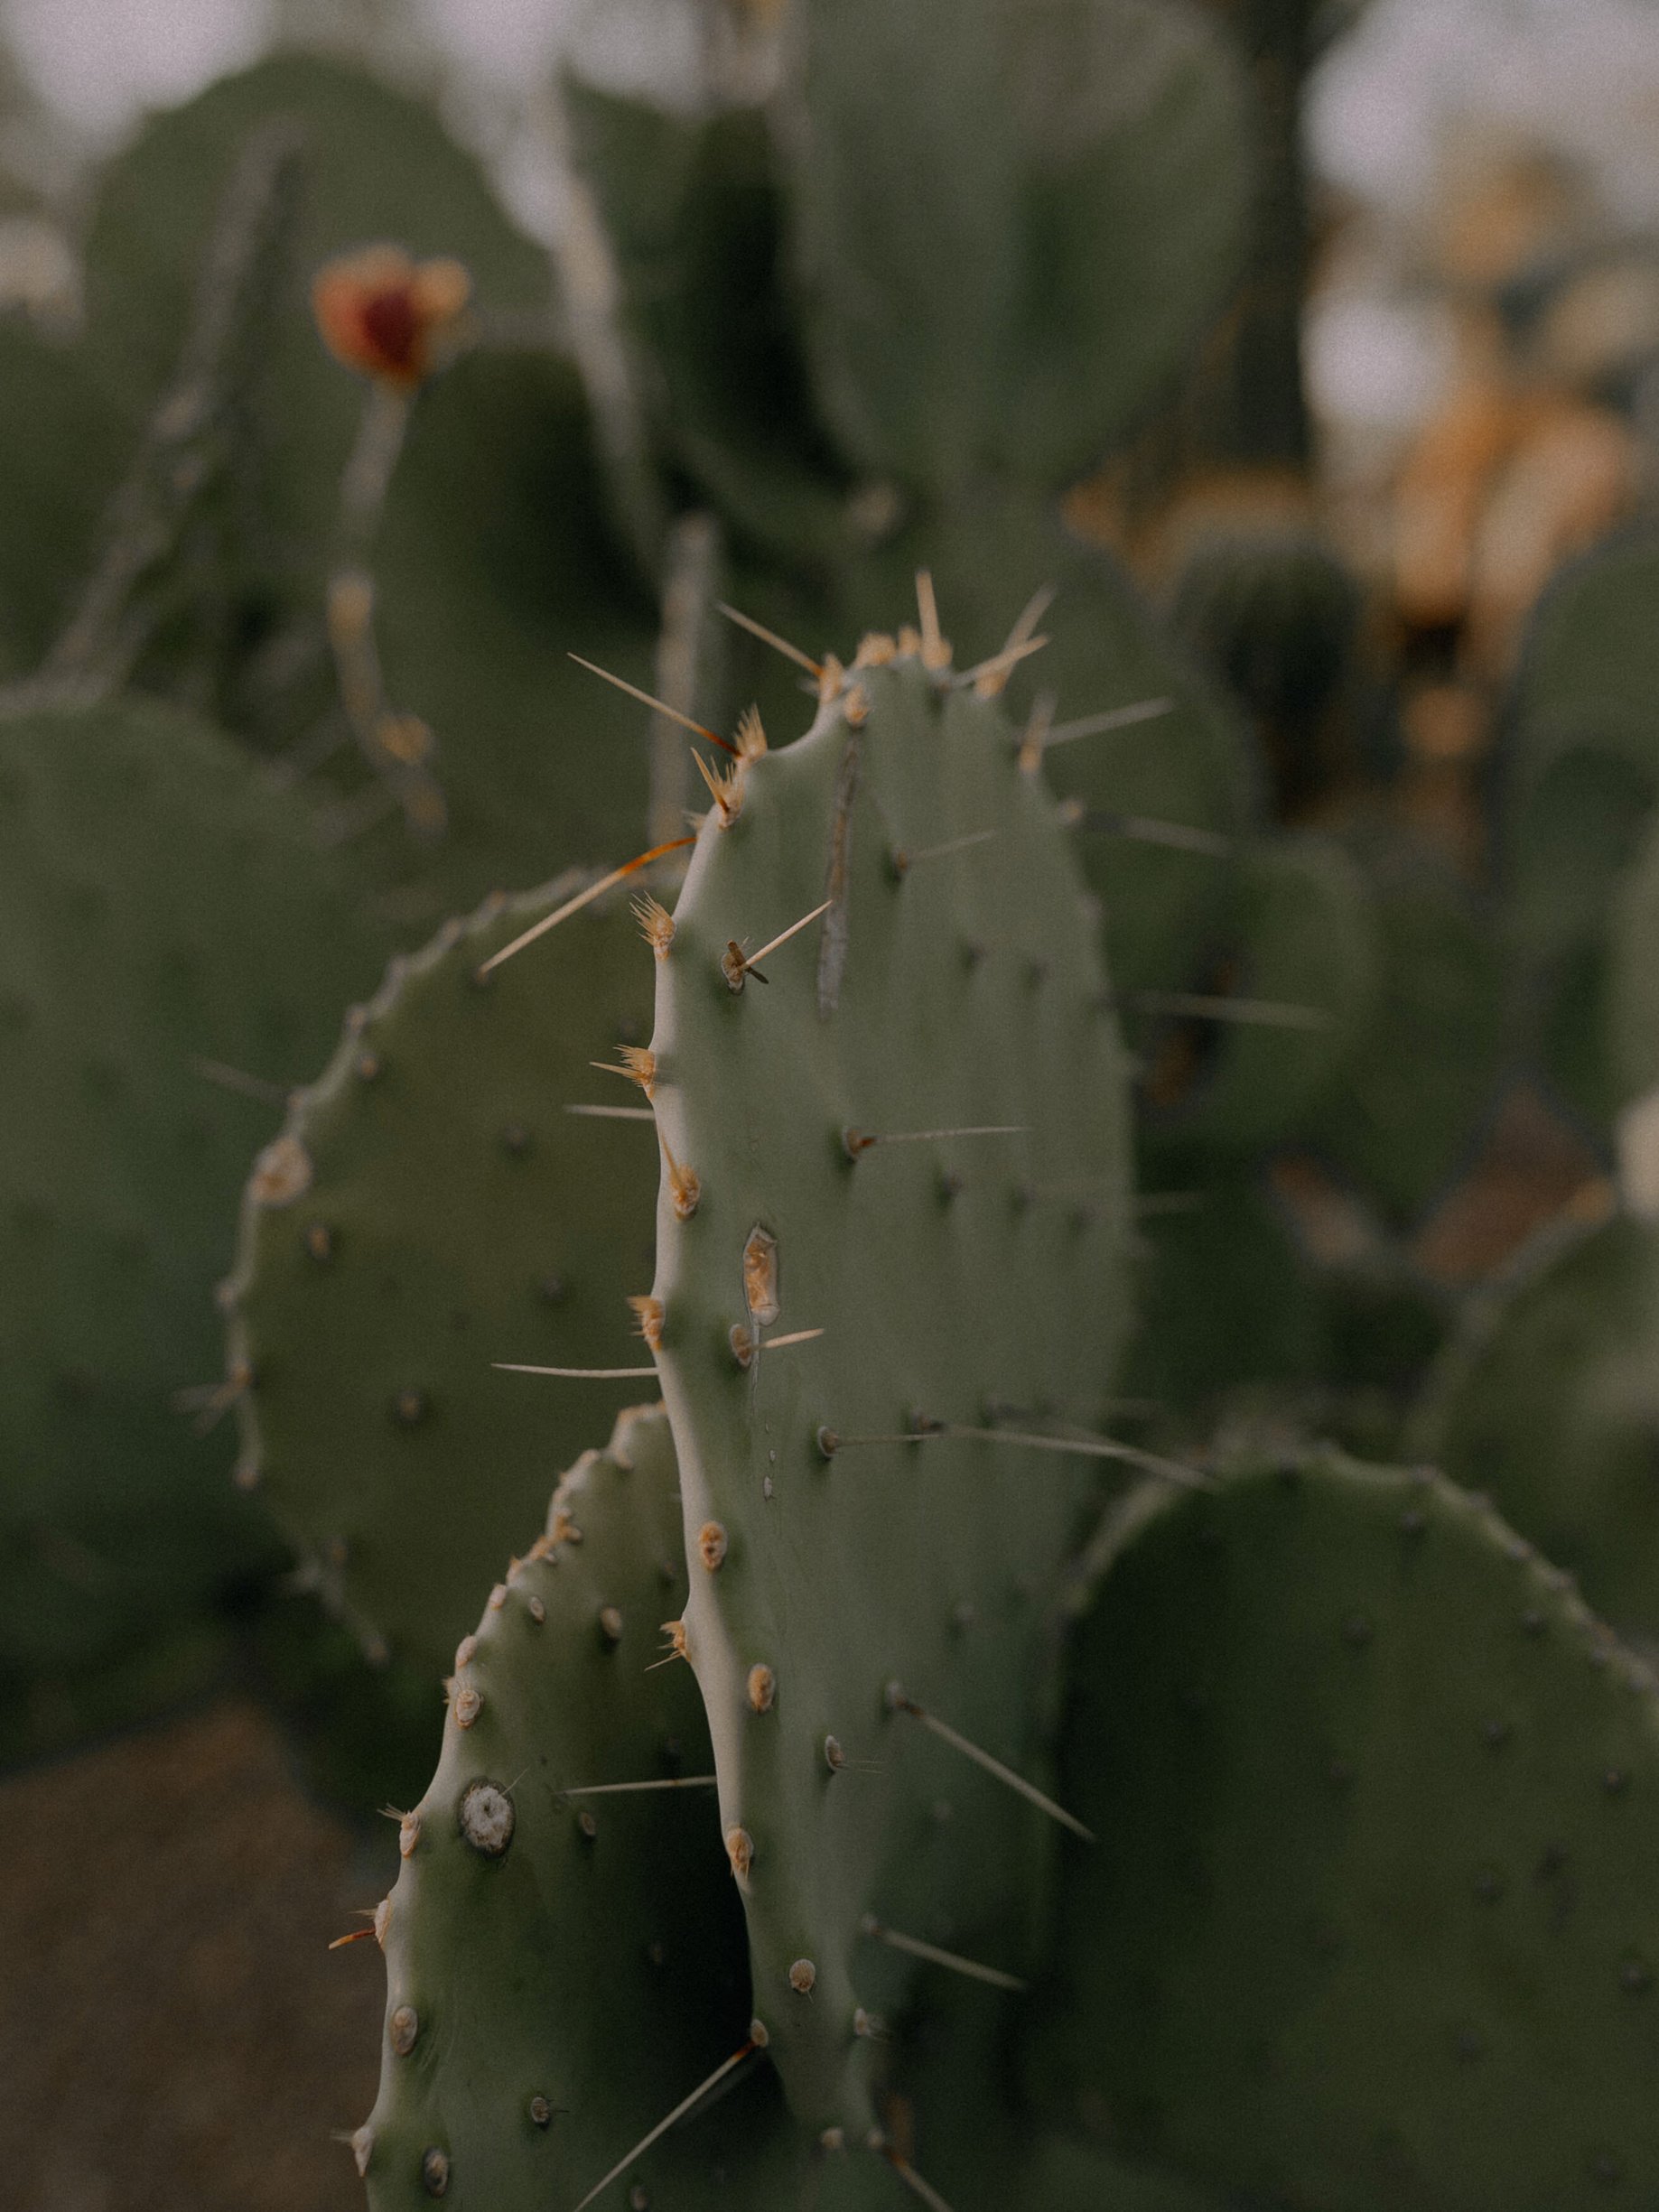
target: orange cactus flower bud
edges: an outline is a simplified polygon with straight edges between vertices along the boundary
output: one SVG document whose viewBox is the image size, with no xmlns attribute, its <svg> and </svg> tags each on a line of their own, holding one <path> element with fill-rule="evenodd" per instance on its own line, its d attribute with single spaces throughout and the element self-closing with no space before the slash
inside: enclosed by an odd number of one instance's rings
<svg viewBox="0 0 1659 2212">
<path fill-rule="evenodd" d="M 399 388 L 412 389 L 432 371 L 438 346 L 461 316 L 471 292 L 469 274 L 460 262 L 443 258 L 416 263 L 402 248 L 377 245 L 333 260 L 321 267 L 312 282 L 312 309 L 319 330 L 329 349 L 345 365 Z"/>
</svg>

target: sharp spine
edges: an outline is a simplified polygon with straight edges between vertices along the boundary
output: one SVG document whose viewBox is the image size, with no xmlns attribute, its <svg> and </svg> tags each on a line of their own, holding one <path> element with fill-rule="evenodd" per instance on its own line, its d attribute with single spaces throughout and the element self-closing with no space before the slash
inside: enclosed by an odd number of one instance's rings
<svg viewBox="0 0 1659 2212">
<path fill-rule="evenodd" d="M 816 680 L 823 674 L 823 666 L 801 650 L 755 619 L 726 602 L 717 602 L 717 609 L 724 617 L 807 672 Z"/>
<path fill-rule="evenodd" d="M 498 1362 L 490 1363 L 496 1371 L 563 1379 L 616 1380 L 655 1378 L 657 1371 L 654 1365 L 601 1368 L 584 1368 Z"/>
<path fill-rule="evenodd" d="M 905 1693 L 898 1683 L 889 1687 L 888 1702 L 892 1709 L 914 1717 L 942 1741 L 974 1761 L 983 1769 L 1086 1842 L 1096 1841 L 1092 1830 L 1016 1771 L 974 1743 Z"/>
<path fill-rule="evenodd" d="M 1012 1991 L 1022 1991 L 1029 1985 L 1020 1977 L 889 1928 L 871 1915 L 866 1915 L 861 1924 L 861 1932 L 899 1951 L 994 1986 Z"/>
<path fill-rule="evenodd" d="M 696 841 L 693 836 L 672 839 L 651 848 L 601 878 L 547 915 L 480 964 L 478 974 L 483 977 L 622 880 L 671 851 L 688 847 Z"/>
<path fill-rule="evenodd" d="M 1175 992 L 1139 991 L 1125 995 L 1124 1002 L 1138 1012 L 1256 1026 L 1321 1030 L 1332 1026 L 1332 1017 L 1324 1009 L 1286 1003 L 1207 994 Z"/>
<path fill-rule="evenodd" d="M 578 665 L 627 695 L 736 758 L 741 757 L 738 747 L 696 720 L 658 699 L 574 653 L 568 656 Z"/>
<path fill-rule="evenodd" d="M 714 2087 L 759 2048 L 753 2037 L 712 2072 L 624 2155 L 572 2210 L 583 2212 L 640 2156 L 690 2112 Z"/>
</svg>

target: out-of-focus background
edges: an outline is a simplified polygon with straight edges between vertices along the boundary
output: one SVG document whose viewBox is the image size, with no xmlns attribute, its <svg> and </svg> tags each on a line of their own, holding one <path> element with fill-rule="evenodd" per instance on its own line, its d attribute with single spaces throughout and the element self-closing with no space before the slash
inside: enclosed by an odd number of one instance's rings
<svg viewBox="0 0 1659 2212">
<path fill-rule="evenodd" d="M 1283 820 L 1336 819 L 1353 777 L 1385 765 L 1390 805 L 1477 881 L 1485 863 L 1484 771 L 1527 613 L 1554 570 L 1659 495 L 1659 4 L 1641 0 L 1375 0 L 1333 34 L 1306 84 L 1263 82 L 1282 130 L 1275 182 L 1283 213 L 1228 339 L 1178 409 L 1072 496 L 1076 515 L 1157 592 L 1202 532 L 1222 523 L 1315 522 L 1358 580 L 1378 707 L 1358 739 L 1376 757 L 1336 760 L 1281 796 Z M 396 1832 L 360 1833 L 303 1788 L 278 1729 L 232 1677 L 160 1722 L 46 1758 L 0 1779 L 0 2200 L 24 2212 L 320 2212 L 358 2204 L 361 2189 L 339 2142 L 373 2101 L 382 1983 L 373 1946 L 326 1948 L 387 1886 Z M 77 231 L 90 173 L 145 116 L 284 42 L 368 57 L 393 81 L 433 95 L 529 235 L 555 251 L 572 216 L 547 88 L 564 59 L 600 83 L 676 100 L 698 80 L 699 10 L 665 0 L 9 0 L 0 9 L 0 311 L 71 329 L 79 311 Z M 1593 1204 L 1603 1169 L 1569 1119 L 1519 1085 L 1494 1119 L 1480 1168 L 1418 1233 L 1418 1259 L 1448 1282 L 1481 1276 L 1548 1214 Z M 1252 413 L 1235 365 L 1249 345 L 1300 355 L 1271 411 Z"/>
</svg>

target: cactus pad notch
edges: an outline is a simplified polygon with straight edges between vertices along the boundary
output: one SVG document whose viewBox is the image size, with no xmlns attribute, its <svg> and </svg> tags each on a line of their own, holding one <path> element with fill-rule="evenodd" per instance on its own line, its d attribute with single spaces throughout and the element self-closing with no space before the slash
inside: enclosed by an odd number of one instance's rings
<svg viewBox="0 0 1659 2212">
<path fill-rule="evenodd" d="M 555 1490 L 545 1537 L 510 1567 L 458 1650 L 440 1762 L 430 1789 L 400 1824 L 400 1876 L 375 1919 L 388 1968 L 380 2091 L 371 2117 L 352 2140 L 373 2212 L 397 2212 L 441 2196 L 460 2212 L 575 2207 L 628 2148 L 752 2038 L 742 1918 L 726 1876 L 711 1789 L 705 1786 L 589 1794 L 612 1784 L 684 1780 L 709 1772 L 708 1738 L 694 1687 L 683 1668 L 657 1668 L 662 1614 L 677 1609 L 684 1588 L 674 1447 L 660 1408 L 621 1415 L 608 1449 L 583 1455 Z M 648 2200 L 710 2209 L 732 2201 L 793 2203 L 816 2145 L 787 2121 L 760 2059 L 709 2116 L 692 2118 L 615 2176 L 609 2200 L 620 2203 L 624 2179 Z"/>
<path fill-rule="evenodd" d="M 704 820 L 657 976 L 657 1027 L 644 1076 L 663 1140 L 657 1284 L 658 1367 L 679 1452 L 692 1584 L 685 1629 L 711 1720 L 727 1848 L 748 1908 L 756 1995 L 792 2105 L 806 2122 L 864 2135 L 873 2017 L 900 2000 L 910 1971 L 882 1931 L 1017 1968 L 1049 1823 L 892 1702 L 891 1686 L 1015 1769 L 1032 1765 L 1047 1658 L 1039 1594 L 1065 1556 L 1092 1473 L 1089 1461 L 984 1436 L 998 1423 L 1049 1432 L 1099 1424 L 1123 1325 L 1128 1161 L 1125 1070 L 1083 894 L 1052 804 L 997 707 L 951 670 L 924 578 L 922 631 L 866 640 L 849 675 L 826 665 L 819 715 L 799 743 L 743 759 Z M 829 896 L 830 912 L 764 960 L 765 986 L 749 961 Z M 907 1440 L 919 1422 L 971 1430 Z"/>
</svg>

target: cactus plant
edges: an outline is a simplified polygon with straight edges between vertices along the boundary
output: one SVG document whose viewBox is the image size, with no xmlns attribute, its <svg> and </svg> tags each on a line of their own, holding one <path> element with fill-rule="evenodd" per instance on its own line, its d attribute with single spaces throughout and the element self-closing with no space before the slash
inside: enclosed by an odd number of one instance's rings
<svg viewBox="0 0 1659 2212">
<path fill-rule="evenodd" d="M 245 1195 L 238 1268 L 229 1285 L 232 1362 L 252 1377 L 238 1403 L 245 1480 L 256 1483 L 334 1608 L 377 1659 L 403 1659 L 435 1682 L 499 1561 L 535 1520 L 546 1489 L 548 1461 L 573 1460 L 592 1421 L 629 1395 L 620 1386 L 550 1409 L 531 1387 L 492 1372 L 492 1360 L 615 1366 L 629 1342 L 628 1295 L 649 1278 L 651 1139 L 629 1124 L 566 1113 L 605 1088 L 588 1065 L 623 1035 L 646 1035 L 650 983 L 637 926 L 624 902 L 576 913 L 530 958 L 482 976 L 484 961 L 559 909 L 578 887 L 568 879 L 544 892 L 492 903 L 391 971 L 379 995 L 350 1017 L 344 1038 L 321 1079 L 297 1094 L 269 1157 L 294 1164 L 285 1179 L 257 1165 Z M 455 1499 L 471 1499 L 464 1522 L 453 1523 Z"/>
<path fill-rule="evenodd" d="M 1500 789 L 1502 846 L 1510 925 L 1529 985 L 1531 1034 L 1561 1094 L 1594 1124 L 1605 1129 L 1617 1105 L 1605 1055 L 1607 919 L 1611 892 L 1634 858 L 1659 792 L 1659 769 L 1651 736 L 1657 683 L 1650 616 L 1659 545 L 1650 526 L 1636 526 L 1567 569 L 1544 595 L 1532 620 L 1515 683 Z"/>
<path fill-rule="evenodd" d="M 214 1398 L 216 1324 L 209 1292 L 230 1257 L 227 1207 L 277 1100 L 319 1047 L 326 1004 L 368 980 L 385 941 L 362 916 L 340 860 L 315 848 L 306 813 L 219 733 L 154 706 L 42 710 L 0 721 L 0 1106 L 6 1132 L 0 1234 L 5 1343 L 0 1456 L 5 1465 L 4 1647 L 9 1741 L 31 1741 L 34 1687 L 46 1698 L 172 1615 L 186 1621 L 265 1554 L 266 1539 L 223 1479 L 223 1453 L 191 1439 L 176 1393 Z M 41 1709 L 40 1728 L 66 1733 L 73 1716 Z"/>
<path fill-rule="evenodd" d="M 1081 1493 L 1063 1463 L 1033 1481 L 1026 1446 L 997 1441 L 996 1427 L 1097 1421 L 1121 1327 L 1126 1158 L 1122 1060 L 1054 810 L 1021 766 L 1019 739 L 994 707 L 973 698 L 927 621 L 904 649 L 870 640 L 847 677 L 828 671 L 820 718 L 798 744 L 740 761 L 704 822 L 661 965 L 649 1070 L 666 1162 L 658 1213 L 659 1369 L 678 1446 L 689 1543 L 714 1525 L 730 1548 L 718 1572 L 694 1575 L 685 1635 L 711 1716 L 723 1828 L 749 1911 L 755 1987 L 792 2105 L 816 2124 L 864 2128 L 871 2044 L 852 2032 L 857 2008 L 881 2011 L 895 1978 L 859 1928 L 867 1914 L 921 1936 L 920 1917 L 953 1934 L 1006 1910 L 1008 1885 L 983 1848 L 986 1832 L 1015 1837 L 1029 1811 L 940 1755 L 884 1696 L 891 1681 L 1020 1762 L 1029 1758 L 1044 1650 L 1038 1619 L 1003 1594 L 1062 1559 Z M 944 1502 L 972 1484 L 985 1539 L 942 1544 Z M 844 1631 L 903 1605 L 911 1625 L 890 1648 Z M 756 946 L 813 910 L 829 891 L 815 946 Z M 994 1644 L 961 1625 L 962 1608 L 1002 1618 Z M 929 1809 L 946 1789 L 962 1817 L 941 1830 Z M 806 1329 L 822 1337 L 767 1355 L 763 1344 Z M 874 1757 L 881 1780 L 832 1771 Z M 937 1433 L 924 1444 L 893 1440 L 921 1421 Z M 763 990 L 750 981 L 750 952 L 772 979 Z"/>
<path fill-rule="evenodd" d="M 1236 188 L 1250 162 L 1246 100 L 1226 51 L 1194 12 L 1131 0 L 1031 11 L 984 0 L 946 19 L 923 0 L 905 6 L 807 6 L 799 18 L 804 52 L 787 140 L 797 246 L 812 306 L 806 326 L 816 388 L 845 448 L 866 472 L 949 491 L 983 468 L 1039 481 L 1062 481 L 1095 460 L 1182 359 L 1236 272 L 1247 200 Z M 898 203 L 910 209 L 902 225 L 881 218 Z"/>
<path fill-rule="evenodd" d="M 1098 1845 L 1064 1845 L 1066 1866 L 1048 2021 L 1032 2051 L 1046 2089 L 1076 2120 L 1105 2114 L 1117 2140 L 1272 2202 L 1342 2212 L 1374 2207 L 1544 2207 L 1653 2190 L 1659 2146 L 1648 2083 L 1659 2031 L 1649 1996 L 1659 1923 L 1646 1872 L 1653 1794 L 1659 1789 L 1659 1695 L 1652 1677 L 1491 1511 L 1431 1474 L 1366 1470 L 1328 1456 L 1230 1473 L 1214 1496 L 1165 1498 L 1120 1525 L 1078 1642 L 1060 1772 Z"/>
<path fill-rule="evenodd" d="M 686 716 L 709 797 L 685 878 L 630 912 L 586 876 L 486 906 L 394 970 L 254 1169 L 230 1320 L 242 1473 L 301 1552 L 309 1592 L 264 1601 L 260 1662 L 331 1788 L 354 1798 L 439 1751 L 375 1925 L 388 1970 L 379 2100 L 353 2144 L 373 2205 L 793 2204 L 1207 2207 L 1240 2188 L 1306 2212 L 1570 2202 L 1587 2187 L 1652 2188 L 1651 1897 L 1638 1824 L 1654 1777 L 1654 1687 L 1524 1540 L 1545 1536 L 1621 1626 L 1642 1631 L 1646 1232 L 1620 1222 L 1588 1271 L 1594 1342 L 1563 1389 L 1558 1304 L 1491 1363 L 1536 1434 L 1453 1412 L 1453 1469 L 1500 1492 L 1521 1537 L 1440 1477 L 1369 1471 L 1279 1439 L 1391 1435 L 1440 1315 L 1386 1237 L 1315 1266 L 1264 1194 L 1263 1152 L 1320 1148 L 1409 1219 L 1454 1158 L 1496 1055 L 1490 1017 L 1424 1099 L 1407 1069 L 1496 988 L 1477 923 L 1425 988 L 1417 948 L 1452 911 L 1443 888 L 1316 836 L 1266 839 L 1246 728 L 1134 599 L 1066 485 L 1123 439 L 1196 344 L 1236 271 L 1250 165 L 1237 64 L 1184 5 L 799 2 L 779 43 L 777 106 L 678 119 L 573 88 L 577 157 L 617 236 L 629 368 L 645 401 L 647 499 L 555 340 L 546 272 L 431 117 L 330 65 L 272 63 L 156 125 L 109 173 L 91 234 L 86 368 L 126 487 L 94 543 L 73 490 L 39 579 L 4 559 L 19 674 L 91 566 L 41 685 L 156 686 L 222 703 L 242 737 L 329 786 L 330 854 L 301 802 L 217 736 L 142 707 L 68 708 L 0 725 L 0 964 L 13 1180 L 0 1255 L 15 1263 L 0 1451 L 33 1465 L 5 1541 L 0 1666 L 39 1745 L 66 1682 L 92 1714 L 194 1678 L 223 1650 L 210 1600 L 281 1552 L 247 1497 L 204 1498 L 153 1410 L 207 1307 L 230 1176 L 217 1125 L 182 1173 L 189 1055 L 256 1090 L 305 1075 L 400 925 L 633 845 L 676 843 Z M 697 691 L 722 551 L 775 657 L 735 735 Z M 107 1437 L 43 1416 L 74 1315 L 146 1415 Z M 217 273 L 252 150 L 267 163 L 256 252 Z M 1135 1202 L 1122 1017 L 1147 1052 Z M 54 1588 L 116 1542 L 122 1566 L 70 1612 Z M 1634 952 L 1623 1017 L 1635 1082 L 1651 1082 Z M 111 1039 L 145 1104 L 110 1138 Z M 666 600 L 655 724 L 641 705 L 658 595 Z M 136 1228 L 167 1260 L 163 1295 L 135 1285 Z M 156 777 L 146 840 L 126 837 L 138 772 Z M 1609 1447 L 1563 1510 L 1583 1434 Z M 174 407 L 210 355 L 211 407 Z M 1167 1087 L 1160 1023 L 1193 1050 Z"/>
<path fill-rule="evenodd" d="M 1031 12 L 977 0 L 946 20 L 929 8 L 802 7 L 785 36 L 784 81 L 769 123 L 747 109 L 688 121 L 573 83 L 573 142 L 585 180 L 617 238 L 625 338 L 661 453 L 724 514 L 737 548 L 739 596 L 776 627 L 820 646 L 882 624 L 918 566 L 931 568 L 963 646 L 993 652 L 1039 584 L 1056 588 L 1039 691 L 1053 691 L 1061 724 L 1162 702 L 1155 734 L 1127 717 L 1116 734 L 1056 752 L 1055 785 L 1085 812 L 1085 869 L 1104 907 L 1107 958 L 1122 985 L 1179 988 L 1227 895 L 1226 851 L 1249 826 L 1256 795 L 1242 737 L 1139 608 L 1110 557 L 1058 525 L 1052 505 L 1069 477 L 1102 456 L 1180 367 L 1226 295 L 1242 253 L 1251 171 L 1248 98 L 1228 44 L 1186 7 L 1114 0 Z M 891 157 L 912 172 L 925 140 L 929 198 L 901 229 L 866 219 Z M 741 673 L 771 721 L 786 711 L 785 674 L 753 663 Z M 1195 832 L 1188 843 L 1138 844 L 1122 824 L 1143 818 Z M 1210 189 L 1172 191 L 1170 177 L 1198 163 Z M 1020 673 L 1010 692 L 1024 714 L 1038 696 Z M 909 60 L 871 73 L 877 50 Z M 1130 211 L 1157 206 L 1156 227 Z"/>
<path fill-rule="evenodd" d="M 1235 1012 L 1240 1018 L 1209 1033 L 1189 1082 L 1176 1083 L 1180 1095 L 1153 1122 L 1154 1131 L 1163 1121 L 1183 1143 L 1248 1151 L 1305 1129 L 1367 1028 L 1380 979 L 1375 915 L 1359 872 L 1336 842 L 1307 835 L 1254 846 L 1242 863 L 1234 937 L 1216 962 L 1222 1004 L 1213 1008 L 1179 994 L 1154 999 L 1130 1035 L 1153 1065 L 1148 1088 L 1157 1095 L 1157 1036 L 1195 1011 Z"/>
<path fill-rule="evenodd" d="M 1540 1231 L 1499 1279 L 1476 1297 L 1425 1389 L 1412 1434 L 1457 1478 L 1491 1492 L 1506 1518 L 1581 1583 L 1590 1603 L 1622 1631 L 1650 1638 L 1659 1631 L 1659 1502 L 1654 1478 L 1659 1409 L 1654 1385 L 1654 1348 L 1659 1313 L 1654 1230 L 1646 1222 L 1618 1215 L 1601 1222 L 1568 1222 Z"/>
<path fill-rule="evenodd" d="M 1379 980 L 1371 1014 L 1308 1133 L 1319 1151 L 1345 1173 L 1393 1221 L 1408 1223 L 1421 1217 L 1457 1176 L 1493 1103 L 1509 1041 L 1504 953 L 1489 903 L 1472 895 L 1429 850 L 1374 823 L 1351 827 L 1345 841 L 1364 874 L 1379 943 Z"/>
<path fill-rule="evenodd" d="M 107 389 L 153 406 L 172 373 L 215 209 L 250 137 L 274 125 L 291 133 L 304 180 L 299 227 L 275 283 L 287 294 L 272 354 L 262 365 L 258 432 L 266 441 L 271 531 L 283 558 L 300 564 L 314 590 L 333 536 L 340 483 L 358 429 L 359 396 L 324 355 L 301 304 L 314 271 L 333 254 L 387 238 L 414 254 L 454 256 L 471 272 L 475 316 L 527 319 L 549 312 L 550 281 L 545 256 L 507 220 L 477 164 L 460 150 L 428 109 L 352 67 L 311 56 L 284 54 L 219 82 L 182 107 L 155 120 L 104 172 L 86 238 L 86 348 Z"/>
<path fill-rule="evenodd" d="M 1637 1105 L 1650 1096 L 1659 1080 L 1659 1004 L 1656 1000 L 1654 951 L 1659 944 L 1659 823 L 1648 828 L 1613 901 L 1608 931 L 1608 971 L 1605 1002 L 1606 1028 L 1603 1041 L 1612 1096 L 1621 1108 Z"/>
<path fill-rule="evenodd" d="M 442 1757 L 429 1790 L 402 1818 L 399 1878 L 374 1920 L 387 1962 L 387 1994 L 379 2097 L 352 2145 L 376 2212 L 443 2196 L 463 2208 L 577 2203 L 622 2152 L 720 2063 L 753 2041 L 741 1911 L 724 1869 L 708 1776 L 707 1728 L 685 1669 L 647 1669 L 661 1615 L 680 1606 L 685 1580 L 673 1448 L 660 1409 L 623 1415 L 607 1449 L 581 1457 L 555 1491 L 545 1534 L 508 1571 L 456 1652 Z M 808 2162 L 811 2137 L 794 2139 L 764 2081 L 746 2081 L 715 2114 L 627 2164 L 635 2191 L 709 2205 L 790 2192 L 792 2166 Z M 609 1795 L 610 1786 L 656 1780 L 662 1788 Z"/>
<path fill-rule="evenodd" d="M 1249 711 L 1273 776 L 1278 813 L 1293 820 L 1337 783 L 1349 767 L 1335 751 L 1330 727 L 1336 704 L 1353 681 L 1360 606 L 1358 587 L 1332 552 L 1309 530 L 1282 525 L 1276 528 L 1211 530 L 1190 545 L 1171 589 L 1172 625 L 1201 661 Z"/>
</svg>

